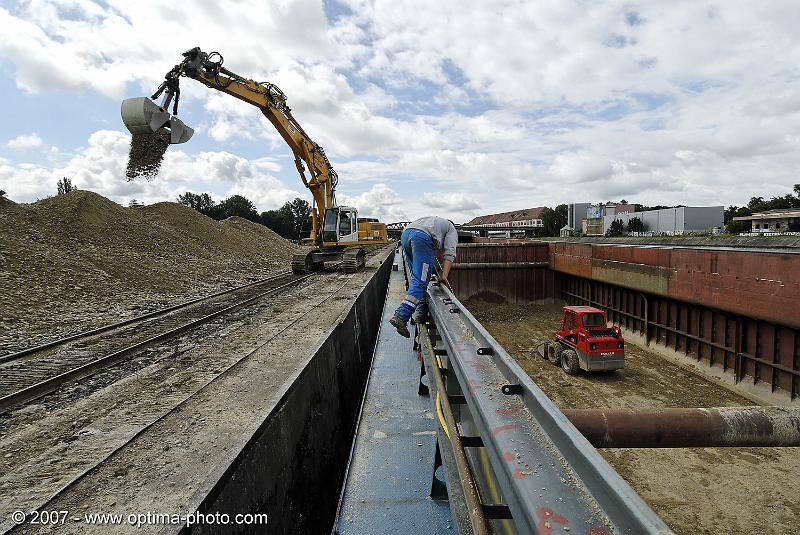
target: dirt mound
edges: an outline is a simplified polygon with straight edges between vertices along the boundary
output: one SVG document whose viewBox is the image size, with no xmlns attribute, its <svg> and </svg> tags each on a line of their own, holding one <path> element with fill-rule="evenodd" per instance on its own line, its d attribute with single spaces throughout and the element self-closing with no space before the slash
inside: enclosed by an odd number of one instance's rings
<svg viewBox="0 0 800 535">
<path fill-rule="evenodd" d="M 29 212 L 39 219 L 55 225 L 69 224 L 84 227 L 98 227 L 110 226 L 121 220 L 125 219 L 125 208 L 98 194 L 89 191 L 77 190 L 66 194 L 47 198 L 31 205 L 19 205 L 25 207 L 29 206 L 34 209 Z"/>
<path fill-rule="evenodd" d="M 218 222 L 178 203 L 164 202 L 145 207 L 125 208 L 93 192 L 76 191 L 30 204 L 4 203 L 0 213 L 0 332 L 22 332 L 41 324 L 43 318 L 81 319 L 92 313 L 117 311 L 165 297 L 206 290 L 287 269 L 295 246 L 263 226 L 239 218 Z"/>
</svg>

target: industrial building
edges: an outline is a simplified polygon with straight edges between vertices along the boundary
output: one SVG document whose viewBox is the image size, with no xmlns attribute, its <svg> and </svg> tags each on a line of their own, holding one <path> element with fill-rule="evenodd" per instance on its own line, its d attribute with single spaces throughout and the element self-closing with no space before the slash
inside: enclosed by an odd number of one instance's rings
<svg viewBox="0 0 800 535">
<path fill-rule="evenodd" d="M 617 214 L 632 213 L 636 211 L 637 205 L 623 201 L 618 203 L 611 202 L 598 204 L 584 203 L 573 203 L 568 205 L 568 221 L 566 226 L 561 229 L 560 236 L 568 236 L 576 231 L 585 236 L 599 236 L 604 234 L 603 217 Z"/>
<path fill-rule="evenodd" d="M 774 232 L 782 233 L 789 232 L 800 232 L 800 209 L 774 209 L 755 213 L 750 216 L 735 217 L 734 221 L 749 221 L 751 224 L 751 232 L 759 233 Z"/>
<path fill-rule="evenodd" d="M 645 233 L 657 235 L 678 235 L 693 232 L 713 232 L 722 229 L 724 225 L 724 206 L 702 206 L 700 207 L 679 207 L 639 212 L 618 213 L 603 216 L 603 234 L 607 232 L 612 222 L 616 219 L 621 220 L 626 227 L 631 218 L 637 217 L 641 219 L 644 225 Z"/>
<path fill-rule="evenodd" d="M 587 211 L 591 205 L 588 203 L 573 203 L 568 204 L 567 219 L 567 225 L 561 229 L 560 233 L 562 237 L 568 236 L 576 230 L 580 231 L 582 222 L 587 216 Z"/>
</svg>

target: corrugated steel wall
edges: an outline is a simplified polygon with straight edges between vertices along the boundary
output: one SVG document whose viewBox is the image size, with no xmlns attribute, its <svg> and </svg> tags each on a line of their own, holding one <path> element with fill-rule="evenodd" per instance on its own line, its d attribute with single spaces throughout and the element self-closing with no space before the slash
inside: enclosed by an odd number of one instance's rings
<svg viewBox="0 0 800 535">
<path fill-rule="evenodd" d="M 800 395 L 800 331 L 751 317 L 744 316 L 584 278 L 566 275 L 560 282 L 565 301 L 570 304 L 587 304 L 605 309 L 608 313 L 610 320 L 645 337 L 648 342 L 660 344 L 733 375 L 736 382 L 750 381 L 769 385 L 772 392 L 783 389 L 793 400 Z"/>
<path fill-rule="evenodd" d="M 773 391 L 784 390 L 794 400 L 800 393 L 800 255 L 784 253 L 556 242 L 525 242 L 463 244 L 459 246 L 457 263 L 450 279 L 460 299 L 476 297 L 496 302 L 531 303 L 564 299 L 569 303 L 588 304 L 605 308 L 615 322 L 646 337 L 649 343 L 661 344 L 733 375 L 737 382 L 745 380 L 768 384 Z"/>
<path fill-rule="evenodd" d="M 547 243 L 529 242 L 508 242 L 485 244 L 459 244 L 456 263 L 449 278 L 454 290 L 461 300 L 478 298 L 491 302 L 509 302 L 522 304 L 546 302 L 552 302 L 559 297 L 558 276 L 549 269 L 549 251 Z"/>
</svg>

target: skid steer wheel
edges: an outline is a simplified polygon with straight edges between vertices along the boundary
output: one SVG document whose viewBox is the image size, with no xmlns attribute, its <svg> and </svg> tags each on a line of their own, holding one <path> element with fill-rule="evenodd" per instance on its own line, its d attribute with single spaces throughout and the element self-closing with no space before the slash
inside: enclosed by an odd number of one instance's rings
<svg viewBox="0 0 800 535">
<path fill-rule="evenodd" d="M 578 374 L 580 370 L 579 361 L 577 354 L 574 350 L 569 349 L 565 350 L 561 353 L 561 367 L 567 374 L 572 375 Z"/>
<path fill-rule="evenodd" d="M 555 365 L 559 365 L 560 360 L 563 349 L 559 343 L 553 342 L 548 345 L 547 350 L 547 357 L 551 364 Z"/>
</svg>

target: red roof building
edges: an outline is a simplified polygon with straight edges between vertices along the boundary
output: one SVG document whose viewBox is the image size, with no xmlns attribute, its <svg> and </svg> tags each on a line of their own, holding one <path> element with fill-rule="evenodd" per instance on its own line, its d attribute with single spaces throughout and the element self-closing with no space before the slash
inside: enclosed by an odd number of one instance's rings
<svg viewBox="0 0 800 535">
<path fill-rule="evenodd" d="M 467 227 L 472 226 L 495 227 L 505 227 L 528 226 L 540 227 L 544 225 L 541 219 L 541 214 L 545 207 L 531 208 L 502 213 L 477 216 L 463 226 Z"/>
</svg>

